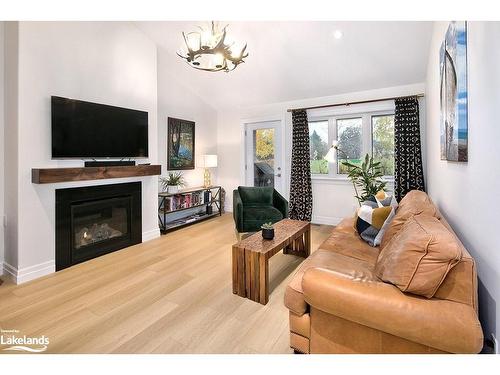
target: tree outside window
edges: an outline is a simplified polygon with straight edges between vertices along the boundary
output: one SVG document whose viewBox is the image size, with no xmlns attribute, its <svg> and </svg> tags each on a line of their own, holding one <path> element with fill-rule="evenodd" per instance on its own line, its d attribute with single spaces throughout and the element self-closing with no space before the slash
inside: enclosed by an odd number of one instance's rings
<svg viewBox="0 0 500 375">
<path fill-rule="evenodd" d="M 328 138 L 328 121 L 317 121 L 309 123 L 310 156 L 310 166 L 312 174 L 328 174 L 329 170 L 328 163 L 324 158 L 327 153 L 329 149 Z"/>
<path fill-rule="evenodd" d="M 342 164 L 344 160 L 356 165 L 361 165 L 362 161 L 362 118 L 353 118 L 351 119 L 338 119 L 337 122 L 338 148 L 343 151 L 338 153 L 338 174 L 348 174 L 348 168 Z"/>
<path fill-rule="evenodd" d="M 372 151 L 374 160 L 380 162 L 384 175 L 389 176 L 394 175 L 394 115 L 382 115 L 380 116 L 372 116 L 371 120 L 372 122 Z"/>
</svg>

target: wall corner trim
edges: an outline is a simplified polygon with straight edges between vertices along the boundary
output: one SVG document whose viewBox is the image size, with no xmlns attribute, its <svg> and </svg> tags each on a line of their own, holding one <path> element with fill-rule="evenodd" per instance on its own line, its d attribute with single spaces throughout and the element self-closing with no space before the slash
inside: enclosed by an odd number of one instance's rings
<svg viewBox="0 0 500 375">
<path fill-rule="evenodd" d="M 155 229 L 148 231 L 142 233 L 142 242 L 144 242 L 152 240 L 160 237 L 160 232 L 159 228 L 157 229 Z"/>
<path fill-rule="evenodd" d="M 55 272 L 55 260 L 44 262 L 39 264 L 19 269 L 7 263 L 8 262 L 3 262 L 3 268 L 4 274 L 8 276 L 17 284 L 21 284 L 41 277 Z"/>
</svg>

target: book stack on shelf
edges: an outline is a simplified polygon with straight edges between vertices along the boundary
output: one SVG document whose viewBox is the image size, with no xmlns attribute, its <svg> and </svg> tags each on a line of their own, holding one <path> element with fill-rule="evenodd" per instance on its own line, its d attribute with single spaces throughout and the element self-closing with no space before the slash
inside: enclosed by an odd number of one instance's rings
<svg viewBox="0 0 500 375">
<path fill-rule="evenodd" d="M 172 196 L 165 197 L 162 209 L 163 209 L 167 212 L 171 212 L 180 210 L 184 209 L 193 208 L 197 206 L 201 206 L 205 204 L 205 195 L 202 191 L 194 192 L 179 194 Z"/>
<path fill-rule="evenodd" d="M 222 214 L 222 195 L 220 186 L 212 186 L 207 188 L 202 187 L 196 188 L 186 189 L 177 193 L 170 193 L 162 192 L 158 194 L 159 202 L 159 213 L 158 211 L 159 225 L 162 233 L 199 221 Z M 175 213 L 186 210 L 187 214 L 181 217 Z M 217 209 L 213 210 L 213 205 Z M 194 211 L 196 208 L 198 212 Z"/>
</svg>

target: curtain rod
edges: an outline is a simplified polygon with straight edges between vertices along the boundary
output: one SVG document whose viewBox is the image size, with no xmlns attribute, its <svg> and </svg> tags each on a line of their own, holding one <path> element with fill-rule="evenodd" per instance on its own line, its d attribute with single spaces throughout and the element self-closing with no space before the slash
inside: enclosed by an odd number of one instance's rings
<svg viewBox="0 0 500 375">
<path fill-rule="evenodd" d="M 288 109 L 287 112 L 291 112 L 295 110 L 303 110 L 316 109 L 332 107 L 341 106 L 348 106 L 356 104 L 363 104 L 383 101 L 394 100 L 400 98 L 398 97 L 390 97 L 386 98 L 377 99 L 358 101 L 352 102 L 338 103 L 326 105 L 321 105 L 308 107 L 298 108 Z M 417 98 L 424 97 L 424 93 L 419 93 L 421 94 L 409 95 L 403 96 L 405 97 L 410 96 L 416 96 Z"/>
</svg>

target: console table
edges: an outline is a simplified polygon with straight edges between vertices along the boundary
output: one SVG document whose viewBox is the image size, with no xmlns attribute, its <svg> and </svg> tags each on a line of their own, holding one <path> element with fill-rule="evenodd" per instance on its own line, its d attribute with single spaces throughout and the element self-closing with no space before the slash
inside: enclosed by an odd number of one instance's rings
<svg viewBox="0 0 500 375">
<path fill-rule="evenodd" d="M 164 234 L 170 231 L 208 219 L 213 217 L 222 215 L 222 190 L 221 186 L 212 186 L 207 188 L 201 187 L 180 190 L 175 193 L 162 192 L 158 194 L 159 203 L 158 210 L 158 215 L 160 231 Z M 182 216 L 173 214 L 185 211 L 187 215 Z M 195 211 L 196 207 L 199 210 Z"/>
</svg>

